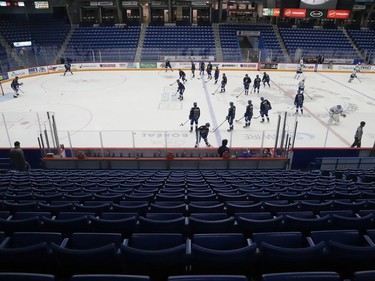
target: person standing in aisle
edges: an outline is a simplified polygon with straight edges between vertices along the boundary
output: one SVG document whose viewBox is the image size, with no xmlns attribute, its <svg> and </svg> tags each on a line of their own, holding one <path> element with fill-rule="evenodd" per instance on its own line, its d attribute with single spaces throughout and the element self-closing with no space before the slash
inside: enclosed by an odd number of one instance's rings
<svg viewBox="0 0 375 281">
<path fill-rule="evenodd" d="M 19 141 L 15 141 L 14 144 L 14 148 L 11 149 L 9 154 L 10 160 L 11 165 L 19 171 L 23 171 L 31 169 L 29 164 L 25 159 L 23 150 L 20 147 L 20 143 Z"/>
<path fill-rule="evenodd" d="M 225 153 L 229 155 L 230 151 L 228 147 L 227 148 L 228 141 L 227 139 L 223 139 L 222 141 L 222 145 L 219 147 L 217 152 L 218 152 L 219 157 L 223 157 Z"/>
</svg>

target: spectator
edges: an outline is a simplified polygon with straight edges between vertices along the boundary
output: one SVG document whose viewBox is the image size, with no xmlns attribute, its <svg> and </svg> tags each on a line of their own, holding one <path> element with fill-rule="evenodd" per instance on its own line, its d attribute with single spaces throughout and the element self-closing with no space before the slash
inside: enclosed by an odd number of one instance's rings
<svg viewBox="0 0 375 281">
<path fill-rule="evenodd" d="M 10 161 L 12 166 L 18 170 L 21 171 L 29 170 L 31 168 L 30 167 L 29 163 L 25 161 L 25 159 L 23 151 L 20 147 L 20 143 L 19 141 L 15 141 L 14 144 L 14 148 L 11 149 L 10 154 Z"/>
<path fill-rule="evenodd" d="M 223 157 L 225 152 L 228 154 L 229 154 L 229 150 L 230 151 L 228 147 L 227 148 L 228 141 L 227 139 L 223 139 L 222 141 L 222 145 L 218 148 L 218 152 L 217 150 L 219 156 L 222 157 Z"/>
<path fill-rule="evenodd" d="M 265 148 L 262 152 L 262 157 L 272 157 L 272 154 L 269 148 Z"/>
</svg>

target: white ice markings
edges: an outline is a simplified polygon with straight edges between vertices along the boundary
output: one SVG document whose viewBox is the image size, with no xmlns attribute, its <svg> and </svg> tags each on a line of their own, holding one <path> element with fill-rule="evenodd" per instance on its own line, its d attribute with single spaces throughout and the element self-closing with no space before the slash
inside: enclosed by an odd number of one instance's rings
<svg viewBox="0 0 375 281">
<path fill-rule="evenodd" d="M 333 79 L 327 76 L 320 73 L 317 73 L 320 75 L 331 81 L 332 81 L 344 87 L 361 95 L 366 97 L 367 98 L 372 100 L 375 101 L 375 99 L 372 97 L 365 94 L 350 87 L 344 84 L 343 83 Z"/>
<path fill-rule="evenodd" d="M 217 120 L 216 119 L 214 111 L 210 97 L 210 95 L 208 92 L 207 86 L 203 79 L 201 79 L 204 90 L 207 103 L 208 107 L 212 122 L 212 129 L 217 128 L 218 124 Z M 217 144 L 221 144 L 221 135 L 219 130 L 216 130 L 215 133 Z"/>
</svg>

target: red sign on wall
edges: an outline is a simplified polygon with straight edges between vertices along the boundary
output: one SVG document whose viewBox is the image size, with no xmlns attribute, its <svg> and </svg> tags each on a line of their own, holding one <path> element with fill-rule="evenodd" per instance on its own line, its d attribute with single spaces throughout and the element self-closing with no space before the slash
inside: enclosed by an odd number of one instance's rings
<svg viewBox="0 0 375 281">
<path fill-rule="evenodd" d="M 276 17 L 280 16 L 280 8 L 275 8 L 273 12 L 273 16 L 277 16 Z"/>
<path fill-rule="evenodd" d="M 283 15 L 284 17 L 299 18 L 305 18 L 306 16 L 306 9 L 301 9 L 287 8 L 283 10 Z"/>
<path fill-rule="evenodd" d="M 350 15 L 350 10 L 328 10 L 327 17 L 329 19 L 349 19 Z"/>
</svg>

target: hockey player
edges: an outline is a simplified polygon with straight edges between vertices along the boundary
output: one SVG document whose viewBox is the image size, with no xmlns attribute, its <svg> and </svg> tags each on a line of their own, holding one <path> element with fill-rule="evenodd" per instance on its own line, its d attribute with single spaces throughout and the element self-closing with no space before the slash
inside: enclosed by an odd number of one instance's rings
<svg viewBox="0 0 375 281">
<path fill-rule="evenodd" d="M 354 78 L 356 78 L 360 81 L 358 77 L 357 76 L 357 72 L 355 68 L 354 68 L 352 72 L 348 81 L 350 84 L 351 82 Z"/>
<path fill-rule="evenodd" d="M 303 57 L 301 57 L 299 63 L 299 64 L 302 68 L 304 65 Z"/>
<path fill-rule="evenodd" d="M 207 147 L 212 147 L 209 143 L 207 138 L 208 136 L 209 131 L 210 123 L 206 123 L 206 124 L 201 126 L 196 130 L 197 136 L 196 145 L 195 143 L 195 148 L 197 148 L 202 138 L 204 140 Z"/>
<path fill-rule="evenodd" d="M 192 60 L 191 65 L 192 78 L 195 78 L 195 71 L 196 67 L 194 62 Z"/>
<path fill-rule="evenodd" d="M 332 107 L 329 110 L 329 117 L 328 123 L 330 124 L 334 121 L 335 121 L 337 125 L 340 121 L 340 116 L 344 117 L 345 119 L 346 115 L 346 114 L 343 113 L 343 109 L 341 105 L 337 105 Z"/>
<path fill-rule="evenodd" d="M 190 132 L 194 131 L 193 130 L 193 125 L 195 122 L 195 128 L 197 132 L 198 124 L 198 120 L 200 116 L 200 109 L 197 105 L 197 102 L 195 102 L 194 101 L 193 106 L 190 110 L 189 116 L 190 122 Z"/>
<path fill-rule="evenodd" d="M 206 70 L 208 77 L 209 80 L 212 79 L 212 68 L 213 68 L 211 63 L 210 61 L 207 65 Z"/>
<path fill-rule="evenodd" d="M 187 81 L 185 72 L 183 70 L 179 69 L 179 79 L 181 79 L 184 84 L 186 81 Z"/>
<path fill-rule="evenodd" d="M 264 115 L 267 119 L 267 122 L 271 121 L 269 120 L 268 111 L 272 109 L 270 102 L 266 99 L 263 98 L 265 97 L 261 97 L 260 110 L 260 114 L 262 118 L 261 123 L 264 123 Z"/>
<path fill-rule="evenodd" d="M 228 110 L 228 116 L 227 114 L 226 118 L 228 121 L 229 125 L 229 129 L 226 131 L 232 131 L 233 129 L 233 122 L 235 119 L 236 107 L 235 107 L 233 102 L 230 102 L 229 104 L 230 106 Z"/>
<path fill-rule="evenodd" d="M 298 92 L 302 92 L 300 91 L 304 92 L 305 86 L 305 79 L 302 79 L 298 84 Z"/>
<path fill-rule="evenodd" d="M 19 86 L 23 85 L 23 83 L 19 83 L 19 78 L 17 75 L 11 83 L 11 87 L 14 91 L 14 93 L 13 97 L 16 98 L 18 97 L 19 93 L 18 94 L 19 88 Z"/>
<path fill-rule="evenodd" d="M 178 78 L 177 80 L 178 86 L 177 93 L 179 93 L 179 95 L 178 99 L 183 100 L 183 96 L 185 89 L 185 85 L 184 87 L 183 82 L 182 84 Z"/>
<path fill-rule="evenodd" d="M 220 67 L 216 66 L 214 74 L 214 78 L 215 80 L 214 84 L 217 84 L 220 72 L 219 68 Z"/>
<path fill-rule="evenodd" d="M 251 78 L 247 75 L 249 74 L 245 74 L 245 77 L 243 78 L 244 94 L 247 95 L 248 95 L 250 83 L 251 83 Z"/>
<path fill-rule="evenodd" d="M 354 69 L 355 69 L 357 73 L 360 72 L 361 68 L 361 62 L 358 62 Z"/>
<path fill-rule="evenodd" d="M 296 110 L 296 115 L 298 114 L 298 110 L 299 108 L 302 115 L 303 113 L 303 108 L 304 98 L 303 91 L 298 91 L 295 97 L 294 103 Z"/>
<path fill-rule="evenodd" d="M 220 92 L 225 92 L 225 87 L 227 83 L 227 78 L 225 74 L 226 73 L 223 73 L 222 78 L 221 84 L 221 88 Z"/>
<path fill-rule="evenodd" d="M 168 67 L 173 73 L 173 71 L 170 61 L 167 59 L 165 63 L 165 70 L 166 68 L 165 72 L 169 71 L 168 70 Z"/>
<path fill-rule="evenodd" d="M 253 116 L 253 105 L 251 100 L 248 100 L 248 104 L 246 108 L 246 111 L 244 115 L 245 119 L 245 126 L 244 124 L 243 128 L 246 128 L 250 126 L 251 120 Z"/>
<path fill-rule="evenodd" d="M 73 72 L 71 70 L 71 64 L 68 62 L 67 61 L 64 65 L 65 69 L 63 76 L 65 76 L 67 72 L 70 72 L 72 76 L 73 74 Z"/>
<path fill-rule="evenodd" d="M 253 82 L 253 86 L 254 92 L 255 94 L 256 90 L 259 95 L 260 83 L 261 85 L 261 78 L 260 80 L 259 75 L 256 75 L 256 77 Z"/>
<path fill-rule="evenodd" d="M 262 81 L 265 88 L 266 82 L 270 88 L 270 79 L 269 75 L 265 72 L 264 71 Z"/>
<path fill-rule="evenodd" d="M 294 79 L 299 79 L 301 75 L 304 76 L 303 73 L 303 64 L 302 66 L 301 64 L 297 66 L 296 75 L 295 73 Z"/>
<path fill-rule="evenodd" d="M 205 67 L 205 63 L 203 62 L 201 62 L 200 65 L 200 75 L 203 76 L 204 76 Z"/>
</svg>

